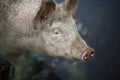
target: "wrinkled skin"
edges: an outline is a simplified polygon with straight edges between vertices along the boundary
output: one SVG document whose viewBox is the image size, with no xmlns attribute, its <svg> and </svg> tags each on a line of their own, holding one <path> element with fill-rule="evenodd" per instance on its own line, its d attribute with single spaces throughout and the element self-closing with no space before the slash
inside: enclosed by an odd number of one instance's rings
<svg viewBox="0 0 120 80">
<path fill-rule="evenodd" d="M 91 58 L 93 55 L 94 50 L 87 45 L 85 41 L 81 38 L 77 30 L 76 24 L 75 21 L 72 16 L 77 6 L 78 0 L 65 0 L 64 3 L 60 4 L 55 3 L 53 0 L 15 0 L 12 2 L 9 1 L 11 0 L 5 0 L 7 1 L 2 0 L 0 3 L 1 7 L 0 12 L 2 12 L 0 18 L 0 53 L 2 53 L 5 57 L 9 59 L 13 62 L 15 62 L 19 55 L 22 54 L 22 51 L 27 50 L 36 52 L 41 54 L 46 54 L 50 56 L 59 57 L 64 57 L 69 59 L 82 60 L 86 60 L 87 58 Z"/>
</svg>

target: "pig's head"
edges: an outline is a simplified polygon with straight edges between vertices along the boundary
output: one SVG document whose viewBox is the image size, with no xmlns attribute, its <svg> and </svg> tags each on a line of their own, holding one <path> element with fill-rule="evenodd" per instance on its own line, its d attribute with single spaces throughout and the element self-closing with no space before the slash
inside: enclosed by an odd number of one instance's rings
<svg viewBox="0 0 120 80">
<path fill-rule="evenodd" d="M 58 4 L 56 6 L 56 2 L 55 2 L 52 0 L 46 0 L 42 2 L 42 5 L 36 16 L 34 20 L 34 29 L 38 31 L 38 37 L 42 38 L 40 39 L 42 43 L 42 50 L 46 53 L 51 56 L 60 57 L 64 57 L 69 59 L 82 60 L 84 60 L 83 61 L 92 57 L 93 57 L 94 53 L 94 50 L 87 45 L 85 41 L 81 38 L 77 30 L 76 24 L 75 21 L 72 16 L 77 6 L 78 0 L 65 0 L 64 3 Z"/>
</svg>

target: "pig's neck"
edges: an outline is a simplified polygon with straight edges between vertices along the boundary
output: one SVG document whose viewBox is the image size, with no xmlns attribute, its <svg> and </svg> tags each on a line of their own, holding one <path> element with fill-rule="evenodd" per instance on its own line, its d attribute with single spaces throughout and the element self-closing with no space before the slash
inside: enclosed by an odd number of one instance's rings
<svg viewBox="0 0 120 80">
<path fill-rule="evenodd" d="M 43 53 L 44 49 L 43 51 L 44 48 L 41 36 L 39 33 L 39 35 L 35 33 L 32 33 L 34 34 L 28 37 L 25 37 L 21 39 L 21 44 L 20 42 L 21 47 L 22 47 L 27 50 L 27 49 L 31 51 L 39 53 Z"/>
</svg>

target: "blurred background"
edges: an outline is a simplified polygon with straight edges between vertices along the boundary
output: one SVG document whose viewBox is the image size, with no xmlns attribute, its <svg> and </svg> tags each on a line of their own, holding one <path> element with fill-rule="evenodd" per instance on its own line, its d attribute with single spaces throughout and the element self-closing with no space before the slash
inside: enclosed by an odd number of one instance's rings
<svg viewBox="0 0 120 80">
<path fill-rule="evenodd" d="M 79 0 L 79 4 L 76 12 L 74 16 L 77 22 L 78 30 L 87 43 L 95 49 L 95 55 L 93 59 L 89 61 L 85 62 L 75 62 L 69 61 L 62 59 L 47 57 L 35 55 L 31 55 L 25 54 L 27 55 L 23 56 L 21 65 L 25 65 L 21 68 L 18 68 L 16 73 L 15 71 L 15 67 L 1 57 L 0 58 L 0 80 L 8 80 L 12 79 L 13 76 L 16 75 L 16 80 L 120 80 L 120 32 L 120 0 Z M 63 1 L 64 0 L 55 0 L 59 3 Z"/>
</svg>

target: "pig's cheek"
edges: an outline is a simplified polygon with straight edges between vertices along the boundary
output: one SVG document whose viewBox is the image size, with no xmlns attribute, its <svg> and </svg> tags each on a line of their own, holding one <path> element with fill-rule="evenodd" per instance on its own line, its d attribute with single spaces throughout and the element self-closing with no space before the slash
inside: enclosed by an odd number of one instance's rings
<svg viewBox="0 0 120 80">
<path fill-rule="evenodd" d="M 45 47 L 46 45 L 46 50 L 48 54 L 48 55 L 53 56 L 55 56 L 55 54 L 57 51 L 57 50 L 54 45 L 47 43 L 46 43 Z"/>
</svg>

